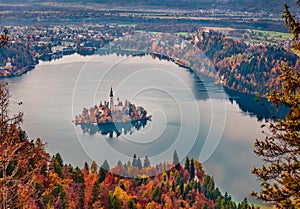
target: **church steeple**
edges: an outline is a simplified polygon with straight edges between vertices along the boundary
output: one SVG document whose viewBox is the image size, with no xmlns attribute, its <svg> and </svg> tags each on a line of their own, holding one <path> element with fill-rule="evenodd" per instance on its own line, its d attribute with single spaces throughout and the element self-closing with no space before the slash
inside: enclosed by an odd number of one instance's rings
<svg viewBox="0 0 300 209">
<path fill-rule="evenodd" d="M 113 91 L 111 86 L 110 94 L 109 97 L 113 97 Z"/>
<path fill-rule="evenodd" d="M 109 94 L 110 99 L 110 109 L 111 111 L 114 106 L 113 95 L 113 91 L 111 86 L 110 95 Z"/>
</svg>

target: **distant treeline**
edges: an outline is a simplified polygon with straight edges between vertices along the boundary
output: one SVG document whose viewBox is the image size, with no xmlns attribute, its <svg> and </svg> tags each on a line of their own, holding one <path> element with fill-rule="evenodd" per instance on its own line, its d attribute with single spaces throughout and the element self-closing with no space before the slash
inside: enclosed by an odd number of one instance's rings
<svg viewBox="0 0 300 209">
<path fill-rule="evenodd" d="M 126 7 L 129 6 L 142 7 L 147 6 L 147 8 L 152 7 L 176 8 L 187 9 L 218 9 L 238 11 L 249 11 L 257 13 L 258 12 L 263 11 L 277 13 L 281 13 L 283 10 L 283 4 L 287 2 L 290 6 L 296 2 L 293 0 L 283 0 L 273 1 L 257 0 L 259 1 L 251 0 L 217 0 L 219 1 L 211 0 L 201 0 L 203 1 L 195 0 L 174 0 L 162 1 L 156 0 L 152 1 L 148 0 L 27 0 L 27 2 L 34 3 L 48 2 L 69 3 L 96 3 L 111 6 L 111 7 L 120 6 Z M 20 0 L 12 0 L 11 3 L 24 3 L 24 1 Z"/>
</svg>

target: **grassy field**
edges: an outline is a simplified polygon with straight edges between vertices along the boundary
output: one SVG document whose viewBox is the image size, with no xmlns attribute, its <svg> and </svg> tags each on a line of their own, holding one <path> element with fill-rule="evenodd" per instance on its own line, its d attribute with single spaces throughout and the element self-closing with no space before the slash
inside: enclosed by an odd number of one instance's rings
<svg viewBox="0 0 300 209">
<path fill-rule="evenodd" d="M 292 35 L 289 33 L 278 32 L 272 31 L 256 30 L 250 30 L 249 28 L 248 32 L 252 34 L 254 34 L 258 36 L 266 37 L 268 39 L 272 39 L 272 38 L 276 40 L 286 40 L 292 38 Z"/>
<path fill-rule="evenodd" d="M 176 35 L 188 36 L 192 34 L 193 33 L 185 32 L 179 32 L 175 34 L 178 34 Z"/>
</svg>

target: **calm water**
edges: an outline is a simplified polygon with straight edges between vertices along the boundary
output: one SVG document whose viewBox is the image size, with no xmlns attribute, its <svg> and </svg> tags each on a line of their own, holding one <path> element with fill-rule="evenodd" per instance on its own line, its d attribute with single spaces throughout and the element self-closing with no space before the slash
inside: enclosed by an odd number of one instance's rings
<svg viewBox="0 0 300 209">
<path fill-rule="evenodd" d="M 259 162 L 253 152 L 253 145 L 255 138 L 262 137 L 260 133 L 260 122 L 247 113 L 243 113 L 235 102 L 231 103 L 221 87 L 214 85 L 211 80 L 198 77 L 170 62 L 154 60 L 149 56 L 143 57 L 127 57 L 112 55 L 103 56 L 97 55 L 86 57 L 72 55 L 56 61 L 41 63 L 32 71 L 20 77 L 7 79 L 10 83 L 12 112 L 23 111 L 25 115 L 23 126 L 30 138 L 40 137 L 47 144 L 46 149 L 52 154 L 61 153 L 65 162 L 80 166 L 85 162 L 91 162 L 91 158 L 101 164 L 106 158 L 112 167 L 120 158 L 124 162 L 131 160 L 134 153 L 143 158 L 148 155 L 152 164 L 164 161 L 172 162 L 172 156 L 175 149 L 182 160 L 188 155 L 202 162 L 207 173 L 213 175 L 217 186 L 224 192 L 227 191 L 239 202 L 243 196 L 248 196 L 252 189 L 257 189 L 258 184 L 255 177 L 250 173 L 251 168 Z M 110 138 L 99 134 L 91 135 L 83 132 L 79 126 L 75 126 L 72 122 L 75 115 L 80 113 L 83 107 L 90 107 L 104 100 L 108 100 L 109 90 L 112 85 L 115 96 L 123 100 L 127 99 L 139 106 L 143 106 L 152 116 L 152 121 L 139 131 L 135 130 L 117 137 Z M 22 101 L 24 105 L 18 106 L 18 101 Z"/>
</svg>

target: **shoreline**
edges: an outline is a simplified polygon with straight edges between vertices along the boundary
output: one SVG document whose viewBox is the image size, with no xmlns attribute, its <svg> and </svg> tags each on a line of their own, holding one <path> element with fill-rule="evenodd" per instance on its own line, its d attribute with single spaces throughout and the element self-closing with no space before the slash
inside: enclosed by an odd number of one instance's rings
<svg viewBox="0 0 300 209">
<path fill-rule="evenodd" d="M 134 123 L 138 122 L 151 121 L 152 116 L 151 115 L 144 117 L 144 118 L 132 120 L 121 122 L 122 121 L 112 122 L 102 122 L 98 123 L 94 122 L 87 123 L 81 122 L 76 122 L 75 120 L 71 121 L 76 125 L 120 125 Z"/>
<path fill-rule="evenodd" d="M 105 55 L 101 53 L 101 51 L 108 52 L 104 54 L 123 53 L 124 53 L 124 55 L 136 57 L 134 56 L 144 56 L 148 55 L 150 56 L 154 55 L 160 59 L 172 62 L 180 67 L 184 68 L 190 72 L 194 73 L 196 76 L 200 78 L 202 76 L 210 78 L 214 80 L 216 79 L 214 77 L 204 74 L 203 74 L 198 71 L 193 69 L 189 66 L 183 61 L 178 58 L 173 58 L 167 55 L 154 52 L 149 52 L 141 50 L 121 49 L 106 48 L 102 47 L 95 50 L 93 54 L 88 54 L 84 55 L 77 52 L 71 53 L 73 54 L 63 55 L 59 57 L 54 57 L 53 59 L 47 60 L 37 59 L 39 60 L 34 63 L 34 66 L 27 67 L 26 69 L 22 70 L 22 69 L 11 75 L 5 76 L 0 76 L 0 79 L 19 77 L 35 69 L 36 65 L 38 65 L 39 61 L 50 62 L 53 60 L 62 59 L 66 56 L 77 54 L 84 57 L 86 56 L 101 55 Z M 253 96 L 258 96 L 255 94 L 243 92 L 230 88 L 222 83 L 218 83 L 219 85 L 232 91 L 246 95 Z M 264 94 L 259 97 L 265 98 Z"/>
</svg>

